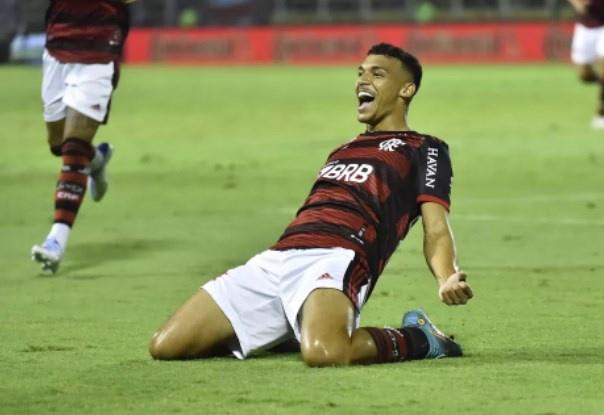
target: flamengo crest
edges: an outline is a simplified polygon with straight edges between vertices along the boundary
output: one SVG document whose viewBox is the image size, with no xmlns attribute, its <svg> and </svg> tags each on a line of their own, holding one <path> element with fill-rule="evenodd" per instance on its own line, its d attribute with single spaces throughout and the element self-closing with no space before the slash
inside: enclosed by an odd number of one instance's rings
<svg viewBox="0 0 604 415">
<path fill-rule="evenodd" d="M 391 152 L 396 151 L 397 148 L 406 144 L 401 140 L 399 139 L 390 139 L 385 141 L 380 142 L 379 147 L 379 149 L 383 151 L 387 151 Z"/>
</svg>

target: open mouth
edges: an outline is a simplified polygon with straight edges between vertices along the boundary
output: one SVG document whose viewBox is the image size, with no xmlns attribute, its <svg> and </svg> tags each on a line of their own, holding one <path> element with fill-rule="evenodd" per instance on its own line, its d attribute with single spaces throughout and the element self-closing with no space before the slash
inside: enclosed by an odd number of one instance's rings
<svg viewBox="0 0 604 415">
<path fill-rule="evenodd" d="M 369 106 L 371 102 L 373 102 L 375 99 L 374 95 L 366 91 L 362 91 L 357 94 L 358 102 L 358 109 L 361 110 Z"/>
</svg>

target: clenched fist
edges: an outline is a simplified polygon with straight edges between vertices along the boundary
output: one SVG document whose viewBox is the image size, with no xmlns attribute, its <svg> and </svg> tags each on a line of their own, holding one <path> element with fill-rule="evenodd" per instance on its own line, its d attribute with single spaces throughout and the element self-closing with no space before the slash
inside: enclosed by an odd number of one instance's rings
<svg viewBox="0 0 604 415">
<path fill-rule="evenodd" d="M 463 272 L 456 272 L 448 277 L 446 281 L 439 287 L 439 297 L 446 305 L 463 305 L 473 297 L 473 293 L 471 287 L 466 281 L 466 274 Z"/>
</svg>

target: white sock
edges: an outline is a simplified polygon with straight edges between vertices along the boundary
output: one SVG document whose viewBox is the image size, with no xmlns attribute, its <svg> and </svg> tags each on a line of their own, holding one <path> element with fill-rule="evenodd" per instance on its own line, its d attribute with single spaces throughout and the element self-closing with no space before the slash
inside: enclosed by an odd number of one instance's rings
<svg viewBox="0 0 604 415">
<path fill-rule="evenodd" d="M 90 162 L 89 167 L 90 167 L 90 171 L 93 172 L 97 171 L 100 167 L 102 167 L 104 161 L 104 157 L 97 147 L 93 147 L 95 151 L 95 152 L 94 156 Z"/>
<path fill-rule="evenodd" d="M 54 223 L 52 226 L 47 238 L 48 239 L 55 239 L 61 246 L 65 250 L 67 243 L 71 229 L 68 225 L 61 223 Z"/>
</svg>

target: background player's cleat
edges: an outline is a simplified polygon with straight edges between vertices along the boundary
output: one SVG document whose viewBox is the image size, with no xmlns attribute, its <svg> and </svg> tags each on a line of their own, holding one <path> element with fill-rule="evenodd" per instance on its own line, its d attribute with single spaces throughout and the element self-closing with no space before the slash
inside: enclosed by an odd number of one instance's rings
<svg viewBox="0 0 604 415">
<path fill-rule="evenodd" d="M 433 358 L 458 357 L 462 356 L 462 351 L 460 346 L 436 327 L 431 321 L 422 309 L 417 309 L 406 312 L 402 321 L 402 327 L 415 327 L 420 329 L 427 337 L 429 345 L 429 350 L 425 358 Z"/>
<path fill-rule="evenodd" d="M 108 186 L 108 182 L 106 172 L 106 167 L 112 157 L 113 147 L 108 143 L 104 142 L 99 144 L 96 148 L 100 151 L 103 156 L 103 161 L 101 166 L 93 171 L 90 172 L 90 176 L 88 178 L 88 185 L 91 197 L 95 201 L 100 201 L 106 193 Z"/>
<path fill-rule="evenodd" d="M 601 130 L 599 129 L 604 129 L 604 116 L 595 116 L 592 120 L 591 125 L 592 129 Z"/>
<path fill-rule="evenodd" d="M 40 263 L 42 267 L 42 271 L 47 272 L 56 273 L 64 254 L 64 250 L 56 239 L 48 239 L 41 245 L 34 245 L 31 250 L 32 258 L 36 262 Z"/>
</svg>

